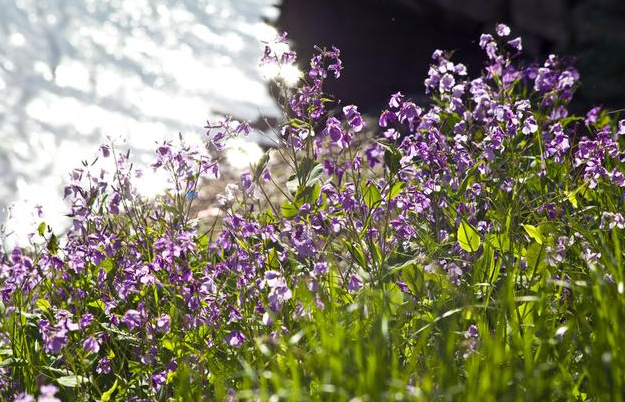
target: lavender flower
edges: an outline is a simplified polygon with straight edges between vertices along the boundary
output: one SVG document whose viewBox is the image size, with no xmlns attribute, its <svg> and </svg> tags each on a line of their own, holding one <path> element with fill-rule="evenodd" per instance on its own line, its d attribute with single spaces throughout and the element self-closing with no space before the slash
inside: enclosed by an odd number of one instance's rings
<svg viewBox="0 0 625 402">
<path fill-rule="evenodd" d="M 507 42 L 508 44 L 518 52 L 521 52 L 522 50 L 522 39 L 519 37 L 516 38 Z"/>
<path fill-rule="evenodd" d="M 351 292 L 353 292 L 357 291 L 362 288 L 363 284 L 362 280 L 361 279 L 356 273 L 350 275 L 347 286 L 347 290 Z"/>
<path fill-rule="evenodd" d="M 98 340 L 92 336 L 90 336 L 84 341 L 83 345 L 83 349 L 87 352 L 89 353 L 93 353 L 97 354 L 98 353 L 100 349 L 100 345 Z"/>
<path fill-rule="evenodd" d="M 56 394 L 59 390 L 56 386 L 52 385 L 44 385 L 40 387 L 40 394 L 37 400 L 37 402 L 61 402 L 61 400 L 55 397 Z"/>
<path fill-rule="evenodd" d="M 110 361 L 107 357 L 104 357 L 100 359 L 96 368 L 96 372 L 99 374 L 108 374 L 111 372 Z"/>
<path fill-rule="evenodd" d="M 538 128 L 538 126 L 533 116 L 529 116 L 523 123 L 522 133 L 526 135 L 528 135 L 536 132 Z"/>
<path fill-rule="evenodd" d="M 124 315 L 122 319 L 122 320 L 127 326 L 130 330 L 132 330 L 137 327 L 141 326 L 141 315 L 139 311 L 133 309 L 129 309 Z"/>
<path fill-rule="evenodd" d="M 365 126 L 365 124 L 360 114 L 357 110 L 357 107 L 353 105 L 343 107 L 343 112 L 345 116 L 350 127 L 356 132 L 360 132 Z"/>
<path fill-rule="evenodd" d="M 235 331 L 231 331 L 226 337 L 225 340 L 227 344 L 233 347 L 239 347 L 243 345 L 246 339 L 244 335 L 239 331 L 237 330 L 233 330 Z"/>
<path fill-rule="evenodd" d="M 478 340 L 479 336 L 478 329 L 475 325 L 470 325 L 464 335 L 467 340 L 468 340 L 468 344 L 466 349 L 463 355 L 463 358 L 466 359 L 471 355 L 476 352 L 476 349 L 478 344 Z"/>
<path fill-rule="evenodd" d="M 169 332 L 170 328 L 170 316 L 166 314 L 162 314 L 157 320 L 156 326 L 161 333 L 165 333 Z"/>
<path fill-rule="evenodd" d="M 32 395 L 25 393 L 21 393 L 17 395 L 16 395 L 12 402 L 33 402 L 36 400 L 35 399 Z"/>
<path fill-rule="evenodd" d="M 511 31 L 509 27 L 507 25 L 499 23 L 496 27 L 496 32 L 498 36 L 503 37 L 510 35 Z"/>
</svg>

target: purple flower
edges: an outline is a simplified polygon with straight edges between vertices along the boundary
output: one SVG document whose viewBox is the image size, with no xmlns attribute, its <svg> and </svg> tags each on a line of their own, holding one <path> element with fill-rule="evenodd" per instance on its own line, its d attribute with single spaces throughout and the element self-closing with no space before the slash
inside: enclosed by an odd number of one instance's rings
<svg viewBox="0 0 625 402">
<path fill-rule="evenodd" d="M 401 281 L 397 281 L 396 284 L 400 290 L 404 293 L 410 294 L 411 293 L 409 288 L 407 284 L 405 282 Z"/>
<path fill-rule="evenodd" d="M 94 318 L 92 314 L 88 313 L 85 314 L 84 313 L 79 322 L 80 329 L 84 330 L 90 325 Z"/>
<path fill-rule="evenodd" d="M 152 385 L 154 389 L 158 392 L 162 386 L 166 383 L 167 373 L 166 371 L 162 371 L 164 372 L 157 373 L 152 376 Z"/>
<path fill-rule="evenodd" d="M 549 220 L 554 220 L 557 214 L 557 212 L 556 207 L 554 203 L 549 202 L 537 208 L 537 212 L 540 213 L 545 212 L 545 213 Z"/>
<path fill-rule="evenodd" d="M 166 314 L 164 314 L 157 319 L 157 328 L 163 333 L 169 332 L 170 320 L 170 316 Z"/>
<path fill-rule="evenodd" d="M 271 326 L 273 324 L 273 320 L 270 315 L 269 312 L 264 312 L 262 318 L 262 323 L 267 326 Z"/>
<path fill-rule="evenodd" d="M 625 229 L 625 219 L 622 214 L 618 213 L 603 212 L 601 221 L 600 226 L 603 229 L 612 229 L 616 227 L 620 229 Z"/>
<path fill-rule="evenodd" d="M 601 257 L 601 253 L 592 251 L 590 248 L 586 247 L 584 250 L 583 258 L 588 265 L 595 265 L 599 263 Z"/>
<path fill-rule="evenodd" d="M 313 230 L 310 227 L 302 225 L 297 225 L 294 229 L 291 234 L 291 241 L 296 250 L 298 256 L 303 257 L 313 257 L 317 251 L 317 247 L 314 240 Z"/>
<path fill-rule="evenodd" d="M 485 49 L 488 43 L 494 42 L 492 41 L 494 40 L 491 34 L 482 34 L 480 37 L 479 46 L 483 49 Z"/>
<path fill-rule="evenodd" d="M 238 330 L 234 330 L 229 333 L 225 338 L 227 344 L 234 347 L 240 347 L 244 343 L 246 339 L 244 335 L 239 331 Z"/>
<path fill-rule="evenodd" d="M 496 26 L 496 32 L 498 36 L 503 37 L 509 36 L 511 32 L 510 28 L 506 25 L 501 23 Z"/>
<path fill-rule="evenodd" d="M 314 265 L 313 272 L 315 276 L 327 274 L 329 272 L 329 268 L 327 262 L 318 262 Z"/>
<path fill-rule="evenodd" d="M 268 297 L 269 305 L 273 311 L 278 311 L 281 307 L 283 303 L 291 299 L 292 293 L 288 287 L 286 282 L 280 273 L 276 271 L 269 270 L 265 272 L 265 278 L 262 285 L 267 285 L 270 289 Z"/>
<path fill-rule="evenodd" d="M 86 352 L 93 353 L 98 353 L 100 349 L 100 345 L 97 339 L 92 336 L 89 336 L 83 343 L 83 348 Z"/>
<path fill-rule="evenodd" d="M 523 123 L 522 132 L 523 134 L 528 135 L 532 133 L 534 133 L 538 130 L 538 126 L 536 121 L 533 116 L 529 116 Z"/>
<path fill-rule="evenodd" d="M 39 330 L 42 335 L 44 343 L 44 350 L 48 353 L 56 354 L 60 353 L 61 349 L 67 344 L 67 329 L 60 327 L 52 327 L 47 320 L 40 320 L 39 325 Z"/>
<path fill-rule="evenodd" d="M 399 139 L 400 135 L 395 129 L 392 128 L 387 130 L 383 133 L 384 135 L 387 139 L 395 141 Z"/>
<path fill-rule="evenodd" d="M 625 174 L 624 174 L 616 168 L 610 173 L 610 179 L 614 185 L 621 187 L 625 187 Z"/>
<path fill-rule="evenodd" d="M 444 267 L 446 271 L 450 281 L 454 284 L 457 285 L 460 283 L 460 279 L 463 273 L 462 269 L 455 263 L 453 262 L 451 263 L 445 264 Z"/>
<path fill-rule="evenodd" d="M 396 121 L 396 116 L 393 112 L 386 110 L 384 110 L 380 116 L 379 121 L 379 126 L 384 128 L 388 126 Z"/>
<path fill-rule="evenodd" d="M 471 325 L 467 330 L 464 335 L 469 342 L 466 350 L 462 357 L 466 359 L 475 352 L 478 344 L 478 338 L 479 336 L 478 329 L 475 325 Z"/>
<path fill-rule="evenodd" d="M 108 374 L 111 372 L 110 361 L 107 357 L 104 357 L 100 359 L 96 368 L 96 372 L 99 374 Z"/>
<path fill-rule="evenodd" d="M 336 217 L 332 217 L 330 220 L 330 226 L 333 233 L 339 233 L 341 229 L 344 224 L 344 219 L 342 218 Z"/>
<path fill-rule="evenodd" d="M 494 42 L 490 42 L 486 44 L 486 48 L 485 48 L 487 55 L 490 60 L 495 60 L 497 57 L 497 50 L 498 48 L 496 43 Z"/>
<path fill-rule="evenodd" d="M 546 144 L 546 148 L 545 152 L 547 157 L 553 157 L 554 162 L 562 162 L 566 154 L 570 147 L 568 136 L 564 132 L 561 125 L 558 123 L 551 128 L 550 133 L 552 135 L 552 139 Z"/>
<path fill-rule="evenodd" d="M 343 108 L 343 112 L 347 119 L 349 125 L 355 132 L 359 132 L 366 126 L 360 114 L 357 110 L 357 107 L 353 105 L 348 105 Z"/>
<path fill-rule="evenodd" d="M 617 134 L 620 135 L 625 135 L 625 119 L 618 121 L 618 125 Z"/>
<path fill-rule="evenodd" d="M 508 44 L 518 52 L 521 52 L 522 50 L 522 39 L 519 37 L 516 38 L 507 42 Z"/>
<path fill-rule="evenodd" d="M 588 125 L 596 123 L 599 115 L 601 111 L 601 108 L 602 107 L 598 106 L 591 109 L 591 110 L 587 112 L 585 120 L 584 120 L 586 125 L 588 126 Z"/>
<path fill-rule="evenodd" d="M 130 330 L 132 330 L 136 327 L 140 326 L 141 324 L 141 316 L 140 314 L 137 310 L 131 309 L 124 314 L 122 320 L 127 326 Z"/>
<path fill-rule="evenodd" d="M 12 401 L 15 402 L 33 402 L 36 400 L 35 399 L 32 395 L 25 393 L 21 393 L 17 395 L 16 395 L 14 400 Z"/>
<path fill-rule="evenodd" d="M 415 105 L 413 102 L 403 102 L 399 115 L 400 122 L 408 121 L 412 125 L 413 122 L 421 115 L 422 111 L 420 107 Z"/>
<path fill-rule="evenodd" d="M 505 179 L 503 183 L 501 184 L 500 189 L 503 191 L 508 193 L 512 191 L 513 187 L 514 187 L 515 181 L 514 179 Z"/>
<path fill-rule="evenodd" d="M 329 136 L 331 140 L 335 143 L 339 144 L 339 145 L 343 143 L 343 139 L 346 134 L 342 128 L 339 120 L 333 117 L 331 117 L 327 120 L 325 129 L 321 132 L 325 135 Z"/>
<path fill-rule="evenodd" d="M 269 182 L 271 179 L 271 175 L 269 170 L 268 169 L 264 169 L 261 175 L 261 179 L 265 182 Z"/>
<path fill-rule="evenodd" d="M 447 92 L 451 90 L 454 86 L 455 84 L 455 80 L 452 74 L 447 73 L 442 76 L 439 82 L 439 89 L 441 93 Z"/>
<path fill-rule="evenodd" d="M 348 291 L 353 292 L 357 291 L 362 288 L 363 283 L 361 279 L 358 275 L 354 273 L 350 277 L 348 281 L 347 288 Z"/>
<path fill-rule="evenodd" d="M 252 174 L 248 171 L 245 172 L 240 175 L 241 188 L 244 190 L 250 195 L 253 189 L 253 185 Z"/>
<path fill-rule="evenodd" d="M 56 386 L 52 385 L 44 385 L 40 387 L 40 394 L 37 400 L 37 402 L 61 402 L 61 400 L 55 397 L 55 395 L 59 390 Z"/>
<path fill-rule="evenodd" d="M 105 144 L 104 144 L 100 146 L 100 151 L 103 157 L 106 158 L 110 156 L 110 149 L 109 145 Z"/>
<path fill-rule="evenodd" d="M 378 143 L 374 143 L 370 145 L 365 149 L 365 154 L 370 167 L 372 168 L 381 163 L 381 159 L 384 155 L 384 150 Z"/>
<path fill-rule="evenodd" d="M 400 92 L 396 92 L 398 93 L 393 94 L 390 99 L 388 104 L 390 108 L 399 108 L 403 98 L 403 94 Z"/>
</svg>

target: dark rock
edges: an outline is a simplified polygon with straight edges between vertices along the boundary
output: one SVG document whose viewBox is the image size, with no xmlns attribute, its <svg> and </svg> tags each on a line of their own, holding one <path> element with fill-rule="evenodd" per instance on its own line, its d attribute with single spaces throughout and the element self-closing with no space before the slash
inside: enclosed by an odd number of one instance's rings
<svg viewBox="0 0 625 402">
<path fill-rule="evenodd" d="M 510 25 L 514 36 L 523 36 L 524 53 L 528 61 L 541 60 L 552 53 L 577 57 L 583 85 L 576 99 L 578 111 L 596 104 L 617 108 L 625 105 L 625 17 L 625 0 L 314 0 L 283 0 L 277 25 L 279 29 L 288 31 L 300 56 L 300 65 L 305 66 L 315 44 L 323 46 L 334 44 L 341 48 L 346 70 L 340 80 L 327 86 L 328 92 L 348 103 L 359 104 L 364 111 L 377 113 L 392 93 L 398 90 L 416 97 L 422 96 L 431 53 L 437 48 L 455 51 L 454 60 L 468 64 L 470 74 L 476 75 L 483 60 L 481 51 L 475 43 L 480 33 L 493 30 L 496 23 L 502 22 Z"/>
</svg>

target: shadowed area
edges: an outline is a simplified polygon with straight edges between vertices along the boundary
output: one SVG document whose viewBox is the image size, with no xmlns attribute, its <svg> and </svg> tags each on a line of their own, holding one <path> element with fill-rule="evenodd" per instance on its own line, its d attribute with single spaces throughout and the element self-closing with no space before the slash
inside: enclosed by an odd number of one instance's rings
<svg viewBox="0 0 625 402">
<path fill-rule="evenodd" d="M 550 52 L 575 57 L 582 77 L 582 85 L 573 108 L 580 112 L 595 104 L 618 109 L 625 101 L 625 92 L 621 91 L 625 84 L 625 2 L 618 0 L 408 0 L 349 0 L 343 1 L 321 0 L 310 2 L 298 0 L 285 0 L 282 4 L 277 27 L 288 32 L 303 64 L 311 56 L 314 45 L 329 46 L 333 44 L 341 49 L 346 72 L 338 82 L 330 82 L 327 90 L 345 102 L 358 104 L 365 112 L 378 113 L 390 94 L 398 90 L 416 97 L 422 96 L 431 54 L 436 49 L 455 51 L 454 60 L 467 64 L 470 72 L 477 72 L 481 67 L 481 51 L 475 42 L 480 33 L 492 31 L 496 23 L 502 22 L 511 26 L 513 36 L 522 36 L 525 56 L 528 62 L 543 60 Z"/>
</svg>

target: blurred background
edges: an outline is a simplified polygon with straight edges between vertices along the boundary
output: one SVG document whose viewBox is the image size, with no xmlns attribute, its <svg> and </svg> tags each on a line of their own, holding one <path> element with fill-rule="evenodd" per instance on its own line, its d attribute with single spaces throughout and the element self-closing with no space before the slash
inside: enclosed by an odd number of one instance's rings
<svg viewBox="0 0 625 402">
<path fill-rule="evenodd" d="M 123 148 L 132 148 L 136 164 L 148 173 L 155 142 L 181 135 L 190 143 L 201 141 L 205 122 L 226 114 L 255 122 L 260 116 L 277 117 L 280 113 L 258 68 L 263 42 L 274 37 L 278 31 L 288 30 L 291 45 L 299 54 L 299 65 L 304 70 L 314 45 L 341 47 L 345 70 L 340 80 L 331 83 L 327 90 L 345 103 L 356 103 L 364 113 L 378 114 L 390 94 L 399 90 L 421 101 L 430 56 L 436 48 L 455 50 L 454 60 L 464 62 L 473 76 L 481 69 L 482 57 L 477 43 L 480 33 L 492 30 L 497 22 L 509 23 L 515 36 L 522 36 L 527 61 L 540 61 L 551 52 L 576 57 L 583 84 L 573 107 L 579 113 L 596 104 L 613 110 L 625 106 L 625 0 L 163 0 L 0 0 L 0 189 L 0 219 L 14 238 L 23 238 L 43 219 L 33 215 L 36 205 L 43 206 L 44 220 L 58 228 L 63 226 L 62 187 L 69 171 L 95 156 L 99 145 L 109 136 Z M 258 147 L 240 145 L 236 160 L 245 164 L 259 154 Z M 145 195 L 158 191 L 160 178 L 147 175 L 140 184 Z"/>
</svg>

